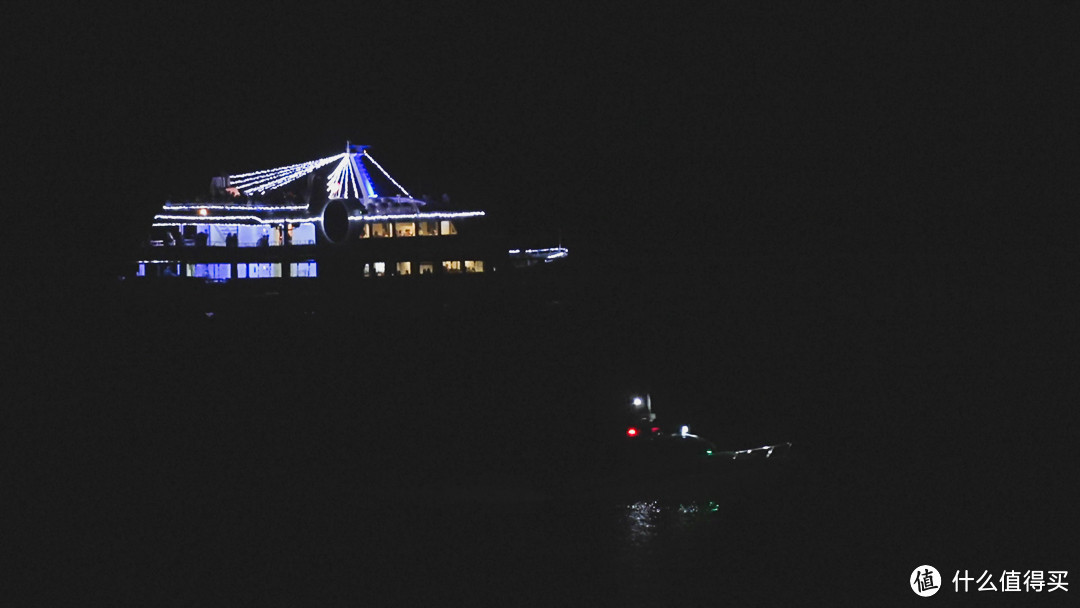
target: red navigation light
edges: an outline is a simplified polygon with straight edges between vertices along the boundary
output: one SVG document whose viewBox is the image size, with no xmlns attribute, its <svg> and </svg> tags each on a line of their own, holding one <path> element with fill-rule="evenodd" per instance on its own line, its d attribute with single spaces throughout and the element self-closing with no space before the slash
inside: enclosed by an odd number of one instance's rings
<svg viewBox="0 0 1080 608">
<path fill-rule="evenodd" d="M 631 427 L 629 428 L 628 428 L 626 432 L 627 436 L 632 437 L 637 436 L 638 432 L 637 428 Z"/>
</svg>

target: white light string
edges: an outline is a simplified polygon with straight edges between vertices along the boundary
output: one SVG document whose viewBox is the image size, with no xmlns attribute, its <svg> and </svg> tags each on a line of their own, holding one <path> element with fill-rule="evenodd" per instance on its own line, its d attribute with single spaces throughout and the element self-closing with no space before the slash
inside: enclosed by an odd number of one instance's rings
<svg viewBox="0 0 1080 608">
<path fill-rule="evenodd" d="M 397 183 L 379 163 L 364 150 L 362 154 L 372 162 L 402 193 L 411 198 L 413 197 L 408 193 L 401 185 Z"/>
</svg>

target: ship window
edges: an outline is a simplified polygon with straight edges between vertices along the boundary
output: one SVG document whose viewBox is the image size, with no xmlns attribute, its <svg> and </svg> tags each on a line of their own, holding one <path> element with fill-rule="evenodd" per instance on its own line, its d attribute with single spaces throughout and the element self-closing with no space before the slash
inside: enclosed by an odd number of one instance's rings
<svg viewBox="0 0 1080 608">
<path fill-rule="evenodd" d="M 411 237 L 416 235 L 416 224 L 413 222 L 395 222 L 395 234 L 399 237 Z"/>
<path fill-rule="evenodd" d="M 379 222 L 371 224 L 372 236 L 377 238 L 382 237 L 390 237 L 392 234 L 389 222 Z"/>
<path fill-rule="evenodd" d="M 434 268 L 435 266 L 433 262 L 421 262 L 419 265 L 419 275 L 430 275 L 434 274 Z"/>
<path fill-rule="evenodd" d="M 401 276 L 408 275 L 412 275 L 412 263 L 408 261 L 402 262 L 396 262 L 396 274 Z"/>
<path fill-rule="evenodd" d="M 441 229 L 440 233 L 443 235 L 453 235 L 457 234 L 456 228 L 453 222 L 448 220 L 443 220 L 440 227 Z"/>
<path fill-rule="evenodd" d="M 279 278 L 281 275 L 281 263 L 253 263 L 248 265 L 247 273 L 249 278 Z"/>
<path fill-rule="evenodd" d="M 373 267 L 375 276 L 384 276 L 386 271 L 386 266 L 385 262 L 374 262 Z"/>
<path fill-rule="evenodd" d="M 371 235 L 370 230 L 370 224 L 362 224 L 361 229 L 359 234 L 359 238 L 370 238 Z"/>
<path fill-rule="evenodd" d="M 138 266 L 138 270 L 136 274 L 136 276 L 142 277 L 146 276 L 146 264 L 141 262 Z"/>
<path fill-rule="evenodd" d="M 484 264 L 482 260 L 466 260 L 464 263 L 465 272 L 470 273 L 476 273 L 483 272 L 484 268 Z"/>
<path fill-rule="evenodd" d="M 315 244 L 316 237 L 315 226 L 313 223 L 303 223 L 296 226 L 292 229 L 291 238 L 292 245 L 311 245 Z"/>
<path fill-rule="evenodd" d="M 269 244 L 272 246 L 282 246 L 284 243 L 284 235 L 283 226 L 277 225 L 272 228 L 269 233 Z"/>
<path fill-rule="evenodd" d="M 209 246 L 226 246 L 230 235 L 236 235 L 238 232 L 238 225 L 218 225 L 208 225 L 209 238 Z"/>
<path fill-rule="evenodd" d="M 419 236 L 434 236 L 439 234 L 438 229 L 438 222 L 432 221 L 423 221 L 419 223 Z"/>
<path fill-rule="evenodd" d="M 295 277 L 317 277 L 316 262 L 312 261 L 306 261 L 308 262 L 290 263 L 290 276 Z"/>
<path fill-rule="evenodd" d="M 248 265 L 242 263 L 237 265 L 237 277 L 241 279 L 247 279 L 247 271 Z"/>
<path fill-rule="evenodd" d="M 188 276 L 213 280 L 226 280 L 231 278 L 231 264 L 188 264 Z"/>
<path fill-rule="evenodd" d="M 462 270 L 462 263 L 459 261 L 443 261 L 442 265 L 444 269 L 447 273 L 460 273 Z"/>
<path fill-rule="evenodd" d="M 261 226 L 252 226 L 256 240 L 254 246 L 258 247 L 269 246 L 271 238 L 270 233 L 270 227 L 263 225 Z"/>
<path fill-rule="evenodd" d="M 254 247 L 258 246 L 263 233 L 263 227 L 256 225 L 242 225 L 238 227 L 238 243 L 239 247 Z"/>
<path fill-rule="evenodd" d="M 184 225 L 182 231 L 183 236 L 182 245 L 190 247 L 195 246 L 207 246 L 209 239 L 209 225 L 205 224 L 197 224 L 195 225 Z"/>
</svg>

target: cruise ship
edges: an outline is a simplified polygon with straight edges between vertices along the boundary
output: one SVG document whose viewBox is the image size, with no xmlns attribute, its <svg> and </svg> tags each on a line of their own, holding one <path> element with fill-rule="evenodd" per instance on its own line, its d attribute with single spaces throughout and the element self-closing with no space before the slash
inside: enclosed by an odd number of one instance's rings
<svg viewBox="0 0 1080 608">
<path fill-rule="evenodd" d="M 569 253 L 561 244 L 540 248 L 514 247 L 492 229 L 485 211 L 449 208 L 448 201 L 413 196 L 374 159 L 365 146 L 347 144 L 344 153 L 272 169 L 236 174 L 221 174 L 211 179 L 209 197 L 180 202 L 167 201 L 153 218 L 150 231 L 126 277 L 142 284 L 200 283 L 241 285 L 260 290 L 331 284 L 356 287 L 417 282 L 444 277 L 438 283 L 473 280 L 563 262 Z"/>
</svg>

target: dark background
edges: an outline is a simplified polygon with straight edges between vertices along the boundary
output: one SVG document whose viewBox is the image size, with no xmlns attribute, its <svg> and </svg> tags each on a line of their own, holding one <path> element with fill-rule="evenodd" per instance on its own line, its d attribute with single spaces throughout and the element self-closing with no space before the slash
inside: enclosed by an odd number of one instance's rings
<svg viewBox="0 0 1080 608">
<path fill-rule="evenodd" d="M 531 7 L 264 8 L 257 11 L 179 7 L 47 10 L 10 22 L 8 94 L 9 213 L 31 222 L 17 229 L 8 325 L 17 363 L 9 368 L 10 449 L 3 472 L 20 505 L 45 516 L 47 556 L 75 555 L 58 569 L 75 574 L 107 543 L 129 561 L 148 545 L 131 531 L 153 536 L 167 528 L 141 500 L 179 505 L 215 488 L 232 488 L 234 503 L 282 504 L 268 518 L 302 507 L 282 491 L 329 469 L 339 482 L 353 470 L 299 457 L 326 442 L 345 451 L 351 435 L 411 426 L 407 448 L 430 444 L 480 475 L 514 446 L 491 436 L 519 433 L 534 466 L 548 448 L 565 469 L 629 391 L 648 389 L 659 407 L 734 448 L 754 441 L 793 440 L 824 482 L 802 494 L 819 519 L 853 522 L 830 533 L 781 543 L 797 565 L 811 545 L 853 561 L 888 551 L 901 556 L 873 571 L 885 581 L 935 559 L 974 569 L 988 551 L 1003 567 L 1069 569 L 1077 563 L 1066 498 L 1075 476 L 1074 240 L 1071 207 L 1077 188 L 1076 4 L 1060 2 L 861 6 L 738 4 L 691 10 L 669 5 L 615 9 Z M 357 312 L 380 334 L 342 333 L 341 318 L 267 333 L 259 318 L 221 328 L 190 319 L 128 319 L 108 286 L 163 199 L 203 194 L 212 174 L 270 168 L 338 153 L 346 141 L 371 145 L 371 154 L 414 194 L 449 195 L 456 206 L 485 209 L 524 246 L 562 243 L 571 249 L 571 270 L 558 295 L 569 311 L 454 317 L 433 310 L 413 333 L 448 331 L 454 338 L 435 348 L 385 348 L 397 317 Z M 270 388 L 244 374 L 282 365 L 312 379 L 315 390 Z M 272 481 L 234 487 L 220 467 L 255 435 L 266 438 L 235 465 Z M 339 382 L 354 375 L 383 379 L 358 415 Z M 438 390 L 460 411 L 487 411 L 495 403 L 518 402 L 517 409 L 453 418 L 416 395 Z M 265 354 L 207 352 L 184 333 L 257 344 Z M 285 364 L 264 351 L 287 341 L 317 345 L 319 356 Z M 198 374 L 211 378 L 225 410 L 183 395 Z M 472 424 L 487 441 L 448 440 L 440 430 Z M 79 579 L 117 585 L 108 567 Z M 417 375 L 405 399 L 389 381 Z M 273 571 L 251 566 L 249 588 Z M 26 568 L 37 573 L 57 564 L 44 557 Z M 71 504 L 93 504 L 84 518 L 70 512 Z M 749 577 L 764 584 L 772 572 L 763 566 Z"/>
</svg>

